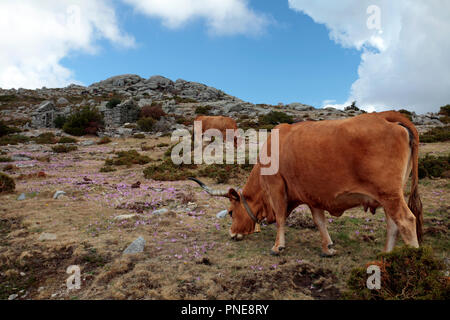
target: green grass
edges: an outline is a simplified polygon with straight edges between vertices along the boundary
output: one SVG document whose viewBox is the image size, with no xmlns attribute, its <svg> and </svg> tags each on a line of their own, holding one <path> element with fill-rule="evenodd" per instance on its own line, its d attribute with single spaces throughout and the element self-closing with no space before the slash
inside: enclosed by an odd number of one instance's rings
<svg viewBox="0 0 450 320">
<path fill-rule="evenodd" d="M 420 135 L 420 142 L 428 143 L 449 141 L 450 139 L 450 126 L 448 125 L 444 127 L 436 127 L 432 129 L 427 132 Z"/>
<path fill-rule="evenodd" d="M 372 262 L 380 267 L 381 271 L 381 288 L 378 290 L 369 290 L 366 284 L 367 276 L 366 267 L 361 267 L 353 269 L 347 283 L 349 288 L 346 293 L 346 297 L 352 299 L 362 299 L 366 300 L 370 299 L 393 300 L 418 300 L 433 299 L 446 300 L 450 299 L 450 283 L 445 279 L 444 275 L 445 265 L 440 259 L 436 258 L 431 247 L 422 247 L 417 249 L 406 247 L 399 247 L 388 253 L 382 253 L 378 255 L 378 262 Z"/>
<path fill-rule="evenodd" d="M 78 149 L 77 146 L 73 145 L 68 145 L 60 144 L 62 145 L 57 145 L 52 147 L 52 150 L 57 153 L 66 153 L 77 150 Z"/>
<path fill-rule="evenodd" d="M 432 156 L 428 154 L 423 158 L 419 159 L 419 179 L 430 177 L 435 178 L 443 177 L 444 175 L 449 173 L 450 169 L 450 154 L 445 156 Z"/>
<path fill-rule="evenodd" d="M 17 134 L 10 134 L 12 135 L 7 135 L 0 137 L 0 145 L 4 146 L 9 144 L 10 145 L 16 145 L 20 143 L 24 143 L 29 141 L 32 140 L 28 137 L 23 135 Z"/>
<path fill-rule="evenodd" d="M 152 160 L 147 156 L 139 154 L 136 150 L 129 150 L 127 151 L 121 151 L 116 153 L 116 157 L 114 158 L 109 159 L 105 160 L 105 166 L 119 166 L 123 165 L 130 166 L 135 164 L 139 164 L 141 165 L 149 163 Z"/>
</svg>

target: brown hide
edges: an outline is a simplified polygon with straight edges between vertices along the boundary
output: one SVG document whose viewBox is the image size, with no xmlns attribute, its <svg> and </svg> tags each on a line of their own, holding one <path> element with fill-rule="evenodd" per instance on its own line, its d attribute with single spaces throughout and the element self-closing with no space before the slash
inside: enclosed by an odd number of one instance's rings
<svg viewBox="0 0 450 320">
<path fill-rule="evenodd" d="M 229 117 L 219 116 L 197 116 L 194 121 L 201 121 L 202 123 L 202 133 L 203 133 L 207 130 L 212 129 L 216 129 L 222 132 L 223 139 L 226 139 L 226 129 L 231 129 L 235 130 L 238 128 L 235 120 Z"/>
<path fill-rule="evenodd" d="M 323 209 L 335 216 L 341 216 L 345 210 L 361 205 L 374 211 L 378 206 L 383 206 L 388 215 L 395 221 L 406 242 L 414 243 L 411 227 L 411 223 L 417 223 L 417 239 L 421 239 L 422 208 L 417 188 L 418 134 L 413 124 L 398 112 L 389 112 L 365 114 L 343 120 L 309 121 L 289 125 L 283 124 L 279 125 L 280 147 L 279 172 L 271 176 L 260 176 L 260 164 L 255 165 L 243 190 L 243 194 L 251 209 L 260 220 L 266 218 L 268 222 L 284 220 L 294 208 L 301 204 L 306 204 L 311 208 Z M 254 222 L 250 219 L 239 201 L 232 201 L 233 221 L 230 231 L 234 234 L 250 234 L 254 228 Z M 403 189 L 412 168 L 413 174 L 409 212 L 403 197 Z M 270 153 L 270 137 L 266 145 Z"/>
</svg>

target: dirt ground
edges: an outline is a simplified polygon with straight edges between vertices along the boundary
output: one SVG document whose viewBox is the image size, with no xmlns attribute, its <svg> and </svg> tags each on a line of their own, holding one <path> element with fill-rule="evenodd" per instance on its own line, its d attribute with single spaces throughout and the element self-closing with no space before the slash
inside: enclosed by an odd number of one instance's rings
<svg viewBox="0 0 450 320">
<path fill-rule="evenodd" d="M 43 150 L 50 150 L 51 146 L 44 145 L 39 151 L 33 151 L 27 144 L 19 151 L 6 154 L 18 153 L 42 159 L 13 162 L 20 167 L 8 173 L 16 179 L 16 191 L 12 194 L 0 195 L 0 300 L 17 293 L 17 299 L 340 299 L 351 269 L 374 259 L 384 246 L 386 229 L 384 212 L 380 208 L 375 215 L 364 213 L 361 207 L 350 210 L 337 219 L 327 214 L 330 234 L 336 245 L 337 255 L 330 258 L 320 257 L 320 236 L 306 207 L 298 207 L 290 218 L 286 236 L 286 249 L 278 258 L 269 254 L 277 233 L 274 225 L 262 225 L 262 232 L 247 237 L 244 241 L 236 242 L 229 239 L 228 230 L 231 222 L 228 216 L 222 219 L 215 217 L 218 212 L 228 207 L 227 199 L 211 198 L 192 181 L 163 182 L 144 179 L 142 171 L 147 165 L 119 166 L 117 171 L 104 173 L 98 172 L 113 151 L 135 149 L 155 160 L 162 157 L 168 146 L 156 147 L 171 142 L 169 137 L 145 139 L 113 139 L 112 143 L 103 145 L 79 146 L 78 150 L 65 154 L 51 154 L 48 162 L 42 160 Z M 450 214 L 450 181 L 446 179 L 420 180 L 420 192 L 424 208 L 425 230 L 425 244 L 433 247 L 436 255 L 448 261 Z M 81 269 L 81 289 L 67 290 L 67 268 L 77 264 Z M 450 142 L 421 145 L 421 153 L 449 154 Z M 144 252 L 125 256 L 122 251 L 140 235 L 146 240 Z M 202 179 L 214 186 L 224 189 L 230 186 L 242 188 L 246 177 L 241 177 L 217 186 L 212 180 Z M 53 200 L 53 194 L 58 190 L 65 191 L 65 195 Z M 142 141 L 154 149 L 141 152 Z M 162 208 L 169 209 L 166 213 L 155 215 L 153 211 Z M 135 214 L 123 220 L 116 220 L 117 216 Z M 26 200 L 17 200 L 21 192 L 26 194 Z M 142 184 L 137 188 L 131 188 L 138 180 Z M 35 173 L 43 171 L 45 176 L 38 177 Z M 99 140 L 91 137 L 80 140 Z"/>
</svg>

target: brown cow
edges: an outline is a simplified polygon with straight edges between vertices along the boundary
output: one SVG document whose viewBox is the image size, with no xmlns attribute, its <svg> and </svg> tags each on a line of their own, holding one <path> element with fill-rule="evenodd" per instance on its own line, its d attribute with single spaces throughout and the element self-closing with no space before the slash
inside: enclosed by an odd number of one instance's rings
<svg viewBox="0 0 450 320">
<path fill-rule="evenodd" d="M 213 191 L 199 181 L 194 179 L 212 195 L 228 197 L 231 203 L 229 211 L 232 216 L 231 237 L 240 240 L 245 235 L 253 233 L 259 222 L 265 219 L 269 223 L 277 222 L 277 234 L 272 253 L 277 254 L 285 247 L 285 222 L 291 211 L 301 204 L 307 204 L 311 210 L 314 221 L 321 235 L 323 255 L 330 256 L 336 252 L 330 248 L 333 244 L 326 227 L 325 210 L 335 217 L 341 216 L 345 210 L 362 205 L 366 211 L 369 207 L 374 214 L 377 207 L 383 207 L 386 215 L 387 229 L 387 237 L 385 251 L 391 251 L 395 245 L 396 237 L 399 231 L 405 243 L 418 248 L 422 235 L 422 205 L 418 192 L 418 151 L 419 139 L 417 131 L 413 124 L 398 112 L 387 112 L 367 114 L 341 120 L 331 120 L 316 122 L 308 121 L 290 125 L 282 124 L 276 127 L 279 131 L 280 143 L 279 172 L 274 175 L 260 175 L 261 164 L 255 165 L 242 192 L 230 189 L 226 192 Z M 411 191 L 408 206 L 405 200 L 403 190 L 412 169 Z M 266 143 L 270 154 L 270 137 Z"/>
<path fill-rule="evenodd" d="M 201 121 L 202 125 L 202 134 L 204 134 L 206 130 L 212 129 L 216 129 L 220 131 L 225 142 L 226 136 L 226 129 L 238 130 L 238 127 L 235 120 L 229 117 L 221 116 L 205 116 L 201 115 L 196 117 L 194 121 Z M 234 138 L 235 146 L 239 138 Z"/>
</svg>

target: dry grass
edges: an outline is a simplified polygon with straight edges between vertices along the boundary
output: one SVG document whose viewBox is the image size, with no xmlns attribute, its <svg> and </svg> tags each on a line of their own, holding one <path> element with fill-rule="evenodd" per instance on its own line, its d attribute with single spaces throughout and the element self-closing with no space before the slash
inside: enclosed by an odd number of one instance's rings
<svg viewBox="0 0 450 320">
<path fill-rule="evenodd" d="M 115 172 L 98 173 L 106 159 L 118 151 L 134 149 L 139 151 L 142 140 L 133 138 L 113 139 L 110 144 L 84 147 L 70 153 L 52 155 L 49 162 L 28 161 L 35 166 L 18 168 L 11 174 L 15 178 L 37 172 L 45 172 L 45 177 L 17 180 L 15 194 L 0 195 L 0 299 L 17 292 L 22 299 L 303 299 L 339 299 L 352 269 L 370 261 L 383 249 L 386 231 L 383 210 L 378 210 L 376 216 L 366 213 L 360 208 L 350 210 L 338 219 L 328 216 L 330 235 L 336 244 L 337 256 L 330 258 L 320 258 L 320 235 L 312 223 L 309 211 L 301 206 L 294 212 L 287 229 L 286 249 L 280 257 L 271 256 L 269 252 L 276 236 L 275 225 L 263 226 L 261 233 L 252 235 L 240 242 L 232 242 L 228 236 L 229 218 L 217 219 L 214 214 L 228 207 L 227 199 L 212 199 L 192 182 L 181 181 L 165 182 L 146 180 L 142 173 L 144 166 L 136 165 L 130 168 L 119 166 Z M 433 248 L 438 257 L 448 260 L 450 219 L 449 212 L 450 184 L 448 179 L 433 180 L 425 179 L 420 181 L 420 191 L 425 211 L 425 243 Z M 156 147 L 170 142 L 170 138 L 146 139 L 147 151 L 139 152 L 153 159 L 161 159 L 168 147 Z M 81 266 L 82 282 L 80 290 L 66 291 L 67 267 L 74 264 Z M 143 253 L 127 256 L 122 255 L 122 251 L 139 236 L 145 237 L 146 245 Z M 449 142 L 421 146 L 421 152 L 446 153 L 449 149 Z M 246 178 L 240 176 L 219 187 L 242 186 Z M 38 240 L 43 233 L 55 233 L 57 240 Z M 113 217 L 126 214 L 137 214 L 129 220 L 117 221 Z M 64 190 L 67 194 L 54 201 L 52 196 L 56 190 Z M 170 212 L 160 215 L 153 215 L 152 210 L 166 207 Z M 18 201 L 17 196 L 23 192 L 28 196 L 26 200 Z M 139 188 L 131 188 L 136 182 L 141 182 Z M 205 179 L 209 183 L 214 184 L 214 180 Z"/>
</svg>

